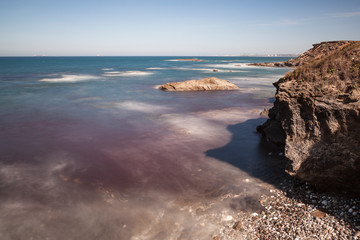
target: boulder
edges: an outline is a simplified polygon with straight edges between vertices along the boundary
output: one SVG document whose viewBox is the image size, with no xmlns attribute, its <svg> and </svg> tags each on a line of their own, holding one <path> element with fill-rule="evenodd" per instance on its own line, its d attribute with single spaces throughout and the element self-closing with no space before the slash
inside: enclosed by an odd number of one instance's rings
<svg viewBox="0 0 360 240">
<path fill-rule="evenodd" d="M 228 82 L 230 81 L 220 79 L 213 77 L 208 77 L 210 78 L 206 78 L 199 80 L 191 80 L 180 82 L 175 82 L 167 83 L 159 87 L 160 90 L 169 91 L 212 91 L 217 90 L 215 91 L 222 90 L 235 90 L 239 89 L 235 84 Z"/>
</svg>

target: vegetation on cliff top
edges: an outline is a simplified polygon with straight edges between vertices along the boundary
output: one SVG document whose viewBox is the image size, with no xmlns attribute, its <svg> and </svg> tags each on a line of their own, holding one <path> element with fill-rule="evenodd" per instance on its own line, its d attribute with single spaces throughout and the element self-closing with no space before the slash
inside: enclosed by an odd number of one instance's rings
<svg viewBox="0 0 360 240">
<path fill-rule="evenodd" d="M 316 92 L 327 92 L 330 90 L 334 91 L 335 89 L 340 94 L 347 94 L 360 87 L 360 41 L 352 41 L 345 45 L 337 51 L 334 52 L 322 58 L 313 60 L 301 66 L 297 67 L 294 71 L 287 74 L 284 78 L 279 80 L 283 82 L 291 80 L 295 80 L 299 83 L 306 82 L 311 84 Z"/>
</svg>

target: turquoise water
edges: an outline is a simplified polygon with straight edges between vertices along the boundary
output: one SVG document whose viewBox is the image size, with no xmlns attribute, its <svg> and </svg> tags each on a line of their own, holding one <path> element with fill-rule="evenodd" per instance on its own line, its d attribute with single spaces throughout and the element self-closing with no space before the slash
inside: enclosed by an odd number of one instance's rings
<svg viewBox="0 0 360 240">
<path fill-rule="evenodd" d="M 231 201 L 240 201 L 243 197 L 257 195 L 265 189 L 262 185 L 280 174 L 278 169 L 273 169 L 275 158 L 269 159 L 268 151 L 276 151 L 261 140 L 253 129 L 265 120 L 259 117 L 260 111 L 270 106 L 275 90 L 272 84 L 290 69 L 250 67 L 245 64 L 250 62 L 283 61 L 289 58 L 232 57 L 203 57 L 205 62 L 173 61 L 181 57 L 2 57 L 0 61 L 0 192 L 0 239 L 32 238 L 42 239 L 208 239 L 221 223 L 223 215 L 235 216 L 237 210 L 232 207 Z M 216 77 L 230 81 L 239 86 L 240 91 L 192 92 L 164 92 L 155 88 L 167 82 L 200 79 L 205 77 Z M 204 227 L 201 223 L 205 218 L 209 223 Z"/>
</svg>

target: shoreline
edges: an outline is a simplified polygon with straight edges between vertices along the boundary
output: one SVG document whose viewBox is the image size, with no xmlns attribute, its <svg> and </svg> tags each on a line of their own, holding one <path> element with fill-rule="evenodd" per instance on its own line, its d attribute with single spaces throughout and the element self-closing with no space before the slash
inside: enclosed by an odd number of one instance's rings
<svg viewBox="0 0 360 240">
<path fill-rule="evenodd" d="M 360 239 L 360 199 L 356 198 L 351 198 L 331 193 L 320 193 L 307 183 L 293 178 L 289 176 L 279 183 L 278 187 L 269 185 L 269 194 L 262 194 L 259 201 L 262 209 L 254 212 L 239 212 L 237 218 L 227 224 L 222 225 L 218 232 L 212 234 L 212 240 L 219 240 L 250 239 L 344 239 Z"/>
</svg>

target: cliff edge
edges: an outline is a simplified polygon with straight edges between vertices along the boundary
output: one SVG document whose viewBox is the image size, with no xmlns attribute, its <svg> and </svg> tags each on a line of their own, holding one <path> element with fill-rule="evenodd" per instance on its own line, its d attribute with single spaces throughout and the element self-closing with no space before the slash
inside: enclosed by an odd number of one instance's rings
<svg viewBox="0 0 360 240">
<path fill-rule="evenodd" d="M 360 52 L 360 41 L 342 41 L 340 42 L 327 42 L 314 45 L 314 49 L 302 54 L 301 60 L 298 67 L 293 71 L 287 74 L 274 84 L 277 89 L 273 108 L 269 112 L 269 120 L 262 125 L 257 130 L 271 141 L 285 148 L 285 155 L 289 160 L 290 165 L 288 172 L 296 177 L 309 182 L 320 189 L 330 191 L 341 191 L 360 195 Z M 332 43 L 334 47 L 330 50 L 314 56 L 315 49 L 329 49 Z"/>
<path fill-rule="evenodd" d="M 315 44 L 313 44 L 313 47 L 296 58 L 283 62 L 273 62 L 259 63 L 255 63 L 247 64 L 250 66 L 254 66 L 277 67 L 297 67 L 305 64 L 311 61 L 319 59 L 332 54 L 340 50 L 347 45 L 355 41 L 326 41 L 328 42 L 323 42 Z"/>
</svg>

